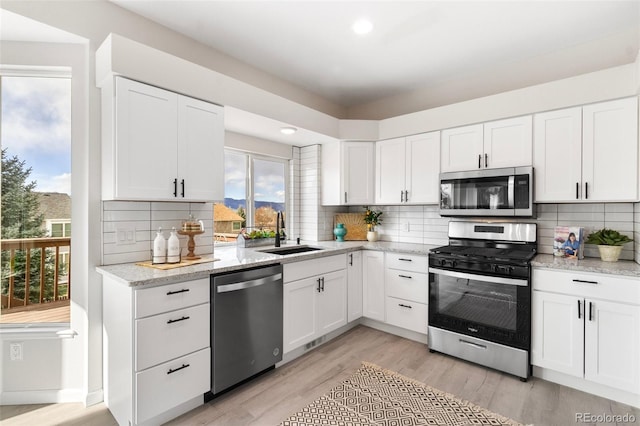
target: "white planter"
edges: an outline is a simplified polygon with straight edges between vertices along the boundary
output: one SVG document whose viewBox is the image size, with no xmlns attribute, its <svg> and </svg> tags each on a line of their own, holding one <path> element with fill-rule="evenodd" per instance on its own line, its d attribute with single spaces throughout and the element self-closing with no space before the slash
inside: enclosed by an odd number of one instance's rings
<svg viewBox="0 0 640 426">
<path fill-rule="evenodd" d="M 613 262 L 618 261 L 618 259 L 622 250 L 622 246 L 597 245 L 600 253 L 601 261 Z"/>
<path fill-rule="evenodd" d="M 374 242 L 378 240 L 378 232 L 376 231 L 368 231 L 367 234 L 367 240 L 370 242 Z"/>
</svg>

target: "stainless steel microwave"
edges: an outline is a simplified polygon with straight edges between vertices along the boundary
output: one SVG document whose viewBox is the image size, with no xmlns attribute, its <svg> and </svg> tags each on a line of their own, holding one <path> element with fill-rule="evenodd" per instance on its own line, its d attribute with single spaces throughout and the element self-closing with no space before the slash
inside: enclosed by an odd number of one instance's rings
<svg viewBox="0 0 640 426">
<path fill-rule="evenodd" d="M 511 216 L 530 217 L 534 216 L 533 197 L 533 167 L 517 167 L 515 168 L 506 168 L 444 173 L 440 173 L 440 216 Z"/>
</svg>

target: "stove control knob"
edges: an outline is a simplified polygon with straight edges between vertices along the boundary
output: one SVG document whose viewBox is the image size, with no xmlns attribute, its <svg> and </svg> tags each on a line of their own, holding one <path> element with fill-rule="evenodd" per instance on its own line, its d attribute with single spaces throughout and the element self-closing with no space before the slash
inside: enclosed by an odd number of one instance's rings
<svg viewBox="0 0 640 426">
<path fill-rule="evenodd" d="M 445 266 L 446 260 L 444 259 L 439 259 L 438 262 L 439 262 L 439 266 Z"/>
<path fill-rule="evenodd" d="M 499 267 L 498 266 L 498 265 L 493 264 L 489 266 L 491 267 L 490 268 L 491 272 L 498 272 Z"/>
</svg>

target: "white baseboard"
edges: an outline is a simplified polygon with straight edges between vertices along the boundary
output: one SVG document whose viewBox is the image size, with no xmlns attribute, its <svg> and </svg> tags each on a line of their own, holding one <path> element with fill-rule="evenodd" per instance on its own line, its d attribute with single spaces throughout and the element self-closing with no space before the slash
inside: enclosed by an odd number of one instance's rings
<svg viewBox="0 0 640 426">
<path fill-rule="evenodd" d="M 102 388 L 98 390 L 85 394 L 84 403 L 86 407 L 94 405 L 103 402 L 104 398 L 104 393 Z"/>
<path fill-rule="evenodd" d="M 37 404 L 58 403 L 81 402 L 85 403 L 85 392 L 81 389 L 67 389 L 63 390 L 24 391 L 6 391 L 0 393 L 0 405 L 14 405 Z"/>
</svg>

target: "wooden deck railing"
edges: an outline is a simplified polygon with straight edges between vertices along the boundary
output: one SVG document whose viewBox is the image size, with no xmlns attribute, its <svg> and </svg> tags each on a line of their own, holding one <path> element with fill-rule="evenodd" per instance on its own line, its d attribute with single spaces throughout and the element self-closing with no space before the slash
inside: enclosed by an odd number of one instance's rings
<svg viewBox="0 0 640 426">
<path fill-rule="evenodd" d="M 13 308 L 23 308 L 32 305 L 69 299 L 71 291 L 70 270 L 70 247 L 71 241 L 69 237 L 61 238 L 46 238 L 10 239 L 0 241 L 0 247 L 2 254 L 2 294 L 1 301 L 3 312 Z M 37 272 L 39 276 L 36 281 L 39 288 L 37 296 L 30 298 L 32 287 L 32 272 Z M 61 259 L 63 254 L 67 254 L 67 262 L 63 265 Z M 39 257 L 37 264 L 32 266 L 33 259 Z M 47 297 L 46 292 L 51 292 Z"/>
</svg>

